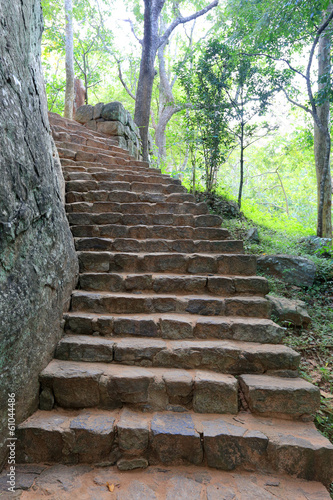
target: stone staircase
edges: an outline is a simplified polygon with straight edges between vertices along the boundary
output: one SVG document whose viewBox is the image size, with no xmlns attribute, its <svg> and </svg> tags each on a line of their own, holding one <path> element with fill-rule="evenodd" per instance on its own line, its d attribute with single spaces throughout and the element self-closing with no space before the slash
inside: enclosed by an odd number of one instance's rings
<svg viewBox="0 0 333 500">
<path fill-rule="evenodd" d="M 221 227 L 222 218 L 210 214 L 205 203 L 197 203 L 180 183 L 142 161 L 134 160 L 108 137 L 51 113 L 50 121 L 66 180 L 66 208 L 80 262 L 80 276 L 77 290 L 73 292 L 70 311 L 64 316 L 65 335 L 56 348 L 54 359 L 40 374 L 40 409 L 18 427 L 18 457 L 21 462 L 116 464 L 122 470 L 156 464 L 174 465 L 185 464 L 203 465 L 225 470 L 245 470 L 287 474 L 328 484 L 333 480 L 333 445 L 317 432 L 312 421 L 320 402 L 319 389 L 298 377 L 299 354 L 281 343 L 285 331 L 270 320 L 270 306 L 265 297 L 268 291 L 267 280 L 256 276 L 256 258 L 243 253 L 242 242 L 229 239 L 228 231 Z"/>
</svg>

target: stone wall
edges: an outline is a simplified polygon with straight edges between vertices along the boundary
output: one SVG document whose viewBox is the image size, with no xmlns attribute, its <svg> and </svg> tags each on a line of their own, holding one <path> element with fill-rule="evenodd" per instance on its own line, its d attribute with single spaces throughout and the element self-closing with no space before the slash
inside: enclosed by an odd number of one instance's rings
<svg viewBox="0 0 333 500">
<path fill-rule="evenodd" d="M 20 422 L 37 407 L 39 391 L 38 375 L 52 357 L 55 346 L 62 333 L 61 325 L 63 309 L 68 307 L 71 291 L 75 284 L 78 271 L 77 259 L 63 204 L 63 180 L 59 162 L 55 159 L 47 112 L 46 98 L 40 64 L 40 46 L 42 30 L 42 14 L 40 0 L 12 0 L 8 2 L 0 2 L 1 35 L 0 40 L 0 169 L 1 173 L 0 192 L 0 465 L 4 463 L 7 449 L 5 441 L 8 437 L 7 418 L 7 405 L 8 393 L 16 393 L 16 422 Z"/>
<path fill-rule="evenodd" d="M 99 103 L 94 106 L 90 105 L 85 105 L 78 108 L 75 114 L 75 120 L 92 130 L 109 135 L 115 140 L 118 146 L 129 151 L 129 154 L 136 159 L 141 159 L 141 142 L 139 129 L 132 118 L 130 113 L 126 110 L 120 102 L 116 101 L 107 104 Z"/>
</svg>

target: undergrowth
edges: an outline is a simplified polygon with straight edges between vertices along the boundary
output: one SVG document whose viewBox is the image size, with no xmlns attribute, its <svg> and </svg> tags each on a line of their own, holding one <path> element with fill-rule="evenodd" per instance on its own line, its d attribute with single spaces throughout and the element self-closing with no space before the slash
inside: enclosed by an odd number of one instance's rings
<svg viewBox="0 0 333 500">
<path fill-rule="evenodd" d="M 278 279 L 266 275 L 270 285 L 270 293 L 292 299 L 296 299 L 304 301 L 312 322 L 307 330 L 287 325 L 284 343 L 297 351 L 301 354 L 300 374 L 306 379 L 319 387 L 321 392 L 321 405 L 315 419 L 315 423 L 320 432 L 324 435 L 333 443 L 333 293 L 333 258 L 326 258 L 309 250 L 306 238 L 312 234 L 310 229 L 302 226 L 296 221 L 269 214 L 261 214 L 254 204 L 245 206 L 244 213 L 239 212 L 237 205 L 233 201 L 215 194 L 197 193 L 197 201 L 206 201 L 212 213 L 218 214 L 223 217 L 223 227 L 227 228 L 234 239 L 244 239 L 245 252 L 249 254 L 286 254 L 305 257 L 313 261 L 317 269 L 314 284 L 309 288 L 290 285 Z M 250 229 L 257 229 L 260 242 L 246 240 L 247 234 Z"/>
</svg>

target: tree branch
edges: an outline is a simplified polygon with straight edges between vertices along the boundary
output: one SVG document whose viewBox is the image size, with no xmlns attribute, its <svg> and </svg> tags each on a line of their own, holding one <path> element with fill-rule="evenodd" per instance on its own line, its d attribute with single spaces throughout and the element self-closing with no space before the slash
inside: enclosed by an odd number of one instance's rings
<svg viewBox="0 0 333 500">
<path fill-rule="evenodd" d="M 184 17 L 180 16 L 173 21 L 172 22 L 161 37 L 160 38 L 159 46 L 163 45 L 168 39 L 173 30 L 180 24 L 184 24 L 188 22 L 198 18 L 205 14 L 210 10 L 218 5 L 218 0 L 213 0 L 213 2 L 209 4 L 209 5 L 197 12 L 187 17 Z"/>
<path fill-rule="evenodd" d="M 297 102 L 290 98 L 286 91 L 283 87 L 279 87 L 279 89 L 283 91 L 288 101 L 294 105 L 297 106 L 313 116 L 313 112 L 310 109 L 303 105 Z"/>
<path fill-rule="evenodd" d="M 143 44 L 143 40 L 138 37 L 135 31 L 133 23 L 131 19 L 125 19 L 122 21 L 128 22 L 130 24 L 131 30 L 133 34 L 136 39 L 141 45 Z"/>
</svg>

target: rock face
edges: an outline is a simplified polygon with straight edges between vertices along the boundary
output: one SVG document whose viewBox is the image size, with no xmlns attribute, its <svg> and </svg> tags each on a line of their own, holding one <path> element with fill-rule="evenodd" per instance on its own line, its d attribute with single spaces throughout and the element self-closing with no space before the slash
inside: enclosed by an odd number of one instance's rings
<svg viewBox="0 0 333 500">
<path fill-rule="evenodd" d="M 311 322 L 311 319 L 305 308 L 306 306 L 305 302 L 298 300 L 290 300 L 284 297 L 280 297 L 268 296 L 267 298 L 271 301 L 272 305 L 272 315 L 276 317 L 280 323 L 287 324 L 292 324 L 295 326 L 300 327 L 307 328 Z"/>
<path fill-rule="evenodd" d="M 261 255 L 257 257 L 258 270 L 281 279 L 286 282 L 293 285 L 308 287 L 312 286 L 315 278 L 316 271 L 316 267 L 314 263 L 307 258 L 295 256 L 278 254 L 276 255 Z"/>
<path fill-rule="evenodd" d="M 0 3 L 1 34 L 0 43 L 0 167 L 1 173 L 0 196 L 0 330 L 1 334 L 0 361 L 1 410 L 0 427 L 0 465 L 3 461 L 6 448 L 3 444 L 8 435 L 7 422 L 7 393 L 16 393 L 16 423 L 22 421 L 37 405 L 39 393 L 38 375 L 41 368 L 47 364 L 61 335 L 60 326 L 64 307 L 68 307 L 68 302 L 77 274 L 77 261 L 71 235 L 66 218 L 62 198 L 64 183 L 59 163 L 53 158 L 51 137 L 47 114 L 46 99 L 40 64 L 40 45 L 42 29 L 42 12 L 39 0 L 15 0 Z"/>
<path fill-rule="evenodd" d="M 111 136 L 115 140 L 117 145 L 122 148 L 128 150 L 129 154 L 136 159 L 140 159 L 141 139 L 139 129 L 133 120 L 129 112 L 128 113 L 120 102 L 115 101 L 105 104 L 100 102 L 94 106 L 88 105 L 84 105 L 77 109 L 75 115 L 75 120 L 84 125 L 89 129 L 104 134 Z"/>
</svg>

